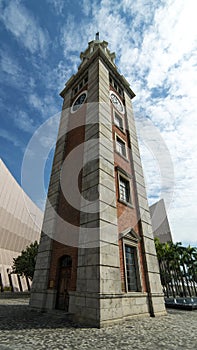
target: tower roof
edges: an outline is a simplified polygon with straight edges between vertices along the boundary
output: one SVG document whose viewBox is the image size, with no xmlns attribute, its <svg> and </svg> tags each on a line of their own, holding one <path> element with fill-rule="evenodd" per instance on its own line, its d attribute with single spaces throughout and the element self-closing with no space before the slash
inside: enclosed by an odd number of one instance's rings
<svg viewBox="0 0 197 350">
<path fill-rule="evenodd" d="M 108 67 L 115 78 L 119 80 L 119 81 L 124 87 L 127 91 L 130 97 L 131 98 L 135 97 L 135 93 L 132 90 L 129 83 L 125 78 L 124 76 L 119 73 L 114 61 L 116 56 L 114 52 L 110 52 L 108 48 L 108 42 L 99 40 L 99 33 L 97 33 L 95 39 L 95 40 L 90 41 L 86 50 L 80 54 L 81 63 L 78 68 L 78 72 L 76 74 L 72 75 L 70 79 L 66 82 L 65 87 L 65 88 L 61 91 L 60 96 L 64 97 L 65 94 L 68 90 L 77 80 L 84 72 L 93 61 L 98 58 L 98 57 L 102 59 Z"/>
<path fill-rule="evenodd" d="M 88 48 L 83 52 L 81 52 L 80 57 L 80 58 L 82 61 L 79 67 L 79 69 L 83 67 L 83 66 L 99 48 L 100 48 L 107 57 L 114 67 L 117 68 L 114 62 L 115 58 L 116 57 L 114 52 L 111 53 L 109 49 L 108 48 L 108 42 L 104 41 L 100 41 L 99 38 L 98 34 L 97 32 L 95 40 L 90 41 L 88 44 Z"/>
</svg>

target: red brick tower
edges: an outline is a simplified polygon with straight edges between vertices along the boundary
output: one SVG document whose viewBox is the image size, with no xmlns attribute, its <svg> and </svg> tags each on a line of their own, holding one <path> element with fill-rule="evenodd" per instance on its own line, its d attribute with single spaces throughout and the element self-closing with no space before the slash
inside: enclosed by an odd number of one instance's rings
<svg viewBox="0 0 197 350">
<path fill-rule="evenodd" d="M 73 318 L 79 322 L 99 327 L 141 314 L 154 316 L 165 313 L 164 303 L 146 193 L 131 102 L 135 95 L 124 77 L 120 75 L 114 63 L 115 55 L 110 52 L 105 41 L 94 40 L 90 42 L 87 49 L 80 57 L 82 61 L 76 74 L 70 78 L 61 94 L 64 100 L 49 188 L 42 233 L 31 295 L 30 305 L 35 308 L 44 309 L 60 308 L 71 313 Z"/>
</svg>

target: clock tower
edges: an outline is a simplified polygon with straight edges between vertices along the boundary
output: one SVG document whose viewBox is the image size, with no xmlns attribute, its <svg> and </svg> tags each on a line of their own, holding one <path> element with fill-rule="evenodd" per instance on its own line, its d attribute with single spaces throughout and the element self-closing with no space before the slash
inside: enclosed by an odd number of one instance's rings
<svg viewBox="0 0 197 350">
<path fill-rule="evenodd" d="M 157 316 L 165 313 L 165 308 L 146 192 L 131 101 L 135 95 L 125 78 L 118 71 L 114 62 L 115 54 L 110 52 L 107 42 L 98 40 L 98 35 L 80 55 L 81 63 L 76 74 L 69 79 L 61 93 L 63 105 L 51 175 L 40 243 L 30 300 L 30 307 L 46 310 L 57 308 L 69 313 L 72 319 L 82 324 L 100 327 L 139 315 Z"/>
</svg>

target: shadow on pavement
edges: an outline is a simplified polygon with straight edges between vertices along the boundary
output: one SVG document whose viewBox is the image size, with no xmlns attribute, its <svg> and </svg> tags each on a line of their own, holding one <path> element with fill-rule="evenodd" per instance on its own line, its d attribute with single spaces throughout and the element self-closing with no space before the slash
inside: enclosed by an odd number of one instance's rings
<svg viewBox="0 0 197 350">
<path fill-rule="evenodd" d="M 0 330 L 35 329 L 39 329 L 53 328 L 51 329 L 60 328 L 77 328 L 77 325 L 69 320 L 69 314 L 67 314 L 63 311 L 45 312 L 41 312 L 36 310 L 32 310 L 28 305 L 0 305 Z"/>
</svg>

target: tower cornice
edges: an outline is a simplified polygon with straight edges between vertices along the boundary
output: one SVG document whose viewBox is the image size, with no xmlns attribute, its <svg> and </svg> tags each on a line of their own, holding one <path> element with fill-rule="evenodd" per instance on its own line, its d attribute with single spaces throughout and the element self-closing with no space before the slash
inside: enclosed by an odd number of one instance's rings
<svg viewBox="0 0 197 350">
<path fill-rule="evenodd" d="M 67 82 L 65 88 L 60 92 L 60 96 L 64 98 L 64 96 L 66 93 L 75 83 L 83 74 L 94 61 L 100 58 L 104 63 L 115 78 L 119 80 L 123 87 L 127 92 L 131 99 L 135 97 L 135 93 L 133 91 L 130 87 L 130 85 L 123 75 L 120 74 L 117 70 L 117 68 L 113 62 L 111 62 L 101 46 L 99 45 L 96 51 L 88 58 L 86 58 L 86 62 L 82 62 L 84 63 L 79 66 L 79 68 L 78 72 L 71 77 Z M 110 55 L 115 55 L 114 53 Z"/>
</svg>

